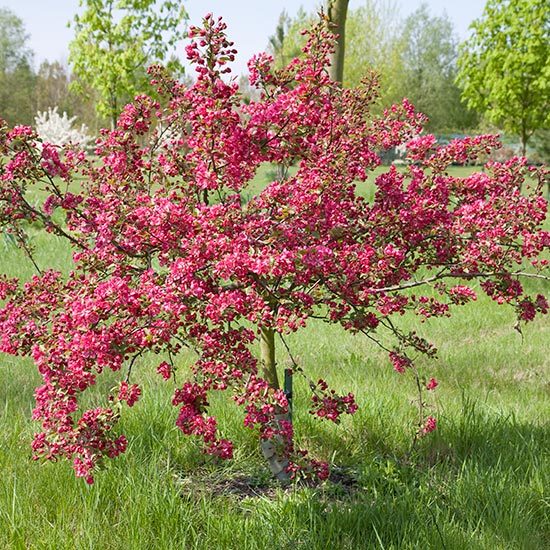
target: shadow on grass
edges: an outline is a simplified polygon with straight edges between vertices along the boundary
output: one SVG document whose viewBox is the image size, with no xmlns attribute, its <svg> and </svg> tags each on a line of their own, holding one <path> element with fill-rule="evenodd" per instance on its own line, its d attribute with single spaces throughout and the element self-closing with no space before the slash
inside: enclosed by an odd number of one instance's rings
<svg viewBox="0 0 550 550">
<path fill-rule="evenodd" d="M 346 457 L 345 465 L 333 467 L 334 474 L 327 482 L 315 485 L 295 484 L 282 488 L 261 472 L 262 464 L 257 462 L 257 472 L 240 473 L 233 467 L 224 474 L 191 476 L 182 480 L 182 498 L 225 502 L 235 513 L 258 526 L 265 525 L 266 546 L 256 547 L 361 549 L 365 548 L 516 549 L 550 548 L 550 434 L 546 427 L 519 421 L 512 415 L 496 414 L 473 400 L 463 399 L 462 410 L 453 418 L 443 418 L 437 435 L 422 440 L 411 456 L 403 449 L 390 450 L 375 443 L 383 440 L 383 435 L 367 434 L 364 448 L 356 448 Z M 338 440 L 338 432 L 314 426 L 311 436 L 328 449 L 339 448 L 344 455 L 345 437 Z"/>
</svg>

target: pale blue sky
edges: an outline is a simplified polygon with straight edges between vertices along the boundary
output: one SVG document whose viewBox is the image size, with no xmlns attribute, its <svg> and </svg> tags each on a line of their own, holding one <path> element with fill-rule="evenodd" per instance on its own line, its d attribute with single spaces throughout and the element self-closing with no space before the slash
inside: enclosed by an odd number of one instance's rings
<svg viewBox="0 0 550 550">
<path fill-rule="evenodd" d="M 280 13 L 284 10 L 292 17 L 302 5 L 308 12 L 325 3 L 319 0 L 186 0 L 184 4 L 190 16 L 190 23 L 199 24 L 203 15 L 209 12 L 223 16 L 228 25 L 228 34 L 239 52 L 235 68 L 237 73 L 243 72 L 247 61 L 253 54 L 265 49 L 269 37 L 275 30 Z M 66 62 L 68 54 L 68 45 L 73 35 L 73 30 L 67 27 L 67 23 L 78 10 L 79 0 L 0 0 L 0 7 L 6 7 L 19 16 L 24 22 L 30 37 L 29 45 L 35 51 L 37 64 L 46 59 L 53 61 L 58 60 Z M 430 12 L 435 15 L 447 14 L 453 22 L 459 38 L 464 39 L 468 34 L 468 27 L 472 20 L 481 16 L 485 4 L 484 0 L 423 0 L 428 4 Z M 421 5 L 422 0 L 396 0 L 402 10 L 403 17 L 409 14 Z M 350 9 L 356 8 L 364 4 L 364 0 L 350 0 Z"/>
</svg>

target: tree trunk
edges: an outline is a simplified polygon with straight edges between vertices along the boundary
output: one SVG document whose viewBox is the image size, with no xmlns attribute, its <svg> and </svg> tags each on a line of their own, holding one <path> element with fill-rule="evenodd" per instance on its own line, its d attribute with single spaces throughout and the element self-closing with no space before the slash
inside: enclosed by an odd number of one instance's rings
<svg viewBox="0 0 550 550">
<path fill-rule="evenodd" d="M 268 383 L 271 388 L 276 389 L 280 388 L 277 374 L 275 358 L 275 332 L 272 328 L 262 327 L 261 330 L 260 349 L 261 365 L 261 376 Z M 289 465 L 289 461 L 287 457 L 281 456 L 280 452 L 283 442 L 280 436 L 275 436 L 274 438 L 261 441 L 260 445 L 264 456 L 268 462 L 270 469 L 275 477 L 280 481 L 284 482 L 290 480 L 290 474 L 286 471 Z M 273 421 L 278 425 L 281 420 L 289 420 L 289 413 L 284 414 L 276 414 Z"/>
<path fill-rule="evenodd" d="M 526 157 L 527 153 L 527 145 L 529 138 L 526 132 L 524 131 L 522 132 L 521 141 L 521 153 L 523 157 Z"/>
<path fill-rule="evenodd" d="M 263 379 L 267 381 L 270 387 L 276 390 L 280 388 L 277 373 L 275 359 L 275 331 L 270 328 L 262 327 L 261 330 L 260 349 L 261 363 L 261 375 Z"/>
<path fill-rule="evenodd" d="M 335 50 L 331 57 L 331 65 L 329 71 L 330 76 L 332 80 L 341 83 L 343 82 L 345 51 L 345 29 L 349 0 L 327 0 L 327 13 L 329 21 L 338 26 L 333 30 L 339 35 L 335 45 Z"/>
</svg>

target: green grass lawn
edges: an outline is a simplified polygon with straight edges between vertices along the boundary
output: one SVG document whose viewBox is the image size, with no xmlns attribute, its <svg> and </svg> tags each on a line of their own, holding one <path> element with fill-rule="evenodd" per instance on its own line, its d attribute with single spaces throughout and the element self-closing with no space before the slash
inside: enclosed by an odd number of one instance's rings
<svg viewBox="0 0 550 550">
<path fill-rule="evenodd" d="M 180 433 L 174 424 L 177 411 L 169 404 L 174 387 L 154 373 L 155 358 L 147 358 L 133 368 L 134 381 L 142 383 L 143 397 L 132 409 L 125 409 L 119 428 L 130 439 L 127 454 L 110 462 L 91 486 L 76 478 L 69 463 L 43 464 L 31 461 L 30 440 L 38 427 L 31 419 L 34 389 L 41 381 L 30 360 L 0 355 L 0 546 L 7 549 L 239 549 L 321 549 L 437 549 L 536 550 L 550 548 L 550 319 L 543 318 L 523 328 L 523 337 L 514 329 L 513 313 L 483 297 L 461 309 L 450 319 L 430 321 L 419 327 L 417 318 L 406 318 L 402 321 L 429 336 L 439 348 L 438 359 L 421 361 L 419 368 L 427 376 L 434 376 L 440 384 L 428 399 L 429 412 L 439 418 L 438 429 L 411 449 L 416 415 L 413 380 L 394 372 L 383 352 L 369 342 L 329 326 L 314 323 L 287 339 L 294 355 L 311 378 L 322 376 L 338 389 L 355 392 L 360 408 L 354 418 L 345 418 L 340 426 L 314 421 L 307 411 L 309 393 L 306 381 L 296 377 L 294 419 L 298 445 L 308 447 L 314 457 L 331 462 L 335 476 L 323 485 L 279 487 L 269 476 L 254 433 L 242 427 L 242 413 L 232 402 L 212 397 L 223 435 L 236 441 L 236 459 L 223 464 L 201 454 L 196 442 Z M 69 255 L 61 242 L 46 243 L 38 231 L 34 238 L 43 263 L 65 266 Z M 23 265 L 18 250 L 0 241 L 0 271 L 27 277 L 32 271 Z M 108 374 L 99 384 L 98 391 L 113 386 L 115 374 Z M 549 294 L 546 284 L 531 281 L 532 288 Z M 279 345 L 279 365 L 284 366 L 288 360 Z"/>
</svg>

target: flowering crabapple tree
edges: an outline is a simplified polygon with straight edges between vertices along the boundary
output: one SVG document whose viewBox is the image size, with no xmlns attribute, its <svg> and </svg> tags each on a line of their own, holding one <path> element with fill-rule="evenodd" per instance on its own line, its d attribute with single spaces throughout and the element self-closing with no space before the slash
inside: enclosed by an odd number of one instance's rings
<svg viewBox="0 0 550 550">
<path fill-rule="evenodd" d="M 406 311 L 424 318 L 448 316 L 452 309 L 476 298 L 475 283 L 498 303 L 514 306 L 520 321 L 528 321 L 549 308 L 544 296 L 529 296 L 520 282 L 524 276 L 546 277 L 547 263 L 540 256 L 550 246 L 550 235 L 541 229 L 548 209 L 540 188 L 545 172 L 531 172 L 532 188 L 519 192 L 529 170 L 521 158 L 486 165 L 484 172 L 456 179 L 446 172 L 450 164 L 468 162 L 498 145 L 495 136 L 464 138 L 439 148 L 432 136 L 421 135 L 423 119 L 406 100 L 376 116 L 370 110 L 377 97 L 376 77 L 368 73 L 361 86 L 347 90 L 330 80 L 325 68 L 335 40 L 322 22 L 310 29 L 303 55 L 281 70 L 272 70 L 272 58 L 262 53 L 249 62 L 251 84 L 261 92 L 260 100 L 244 103 L 227 66 L 236 53 L 225 34 L 225 23 L 208 15 L 201 28 L 191 27 L 187 56 L 196 69 L 196 81 L 189 87 L 176 82 L 161 66 L 150 67 L 152 81 L 162 95 L 162 105 L 142 94 L 124 108 L 115 130 L 102 132 L 92 158 L 72 144 L 60 148 L 42 141 L 30 127 L 1 128 L 0 220 L 34 261 L 37 274 L 25 282 L 3 276 L 0 283 L 1 352 L 32 357 L 43 378 L 33 415 L 42 428 L 32 442 L 35 458 L 72 460 L 76 474 L 90 483 L 101 461 L 126 451 L 127 439 L 114 428 L 125 405 L 132 407 L 142 392 L 134 377 L 144 353 L 158 354 L 157 373 L 168 381 L 181 371 L 172 401 L 178 412 L 176 424 L 184 433 L 201 438 L 206 453 L 229 459 L 233 454 L 233 444 L 219 433 L 216 420 L 209 412 L 209 395 L 225 391 L 243 408 L 244 426 L 257 429 L 262 442 L 273 442 L 286 476 L 302 471 L 327 477 L 327 466 L 295 446 L 286 397 L 279 385 L 274 340 L 307 325 L 315 317 L 383 344 L 396 371 L 412 376 L 420 389 L 433 389 L 438 383 L 420 376 L 413 362 L 418 353 L 433 355 L 436 349 L 415 332 L 401 330 L 399 320 Z M 65 275 L 37 264 L 25 230 L 30 222 L 69 242 L 74 249 L 72 270 Z M 324 379 L 311 383 L 313 416 L 334 422 L 357 409 L 353 395 L 335 393 Z M 97 409 L 83 410 L 79 400 L 105 370 L 120 372 L 120 384 Z M 403 174 L 392 166 L 374 177 L 371 172 L 380 165 L 380 153 L 406 143 L 410 164 Z M 279 178 L 251 197 L 248 188 L 260 167 L 268 162 L 282 167 Z M 420 399 L 418 435 L 432 431 L 437 421 L 424 415 Z M 184 347 L 196 353 L 191 369 L 182 369 Z M 37 207 L 30 197 L 36 188 L 46 191 L 47 198 Z M 360 194 L 368 179 L 376 189 L 371 202 Z M 388 334 L 393 344 L 382 343 L 380 333 Z"/>
</svg>

